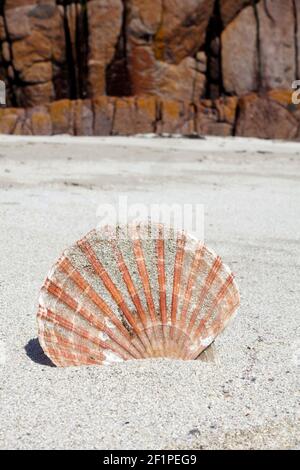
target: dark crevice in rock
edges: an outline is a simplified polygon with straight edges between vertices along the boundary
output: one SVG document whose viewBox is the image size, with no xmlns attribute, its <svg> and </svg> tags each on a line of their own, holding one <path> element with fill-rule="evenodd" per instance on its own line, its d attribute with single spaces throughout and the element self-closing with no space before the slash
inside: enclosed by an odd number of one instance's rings
<svg viewBox="0 0 300 470">
<path fill-rule="evenodd" d="M 297 10 L 296 0 L 293 0 L 294 20 L 294 30 L 295 50 L 295 66 L 296 76 L 296 80 L 299 80 L 300 78 L 299 72 L 300 72 L 299 68 L 299 64 L 298 60 L 299 56 L 298 35 L 299 35 L 298 24 L 298 14 L 299 14 Z"/>
<path fill-rule="evenodd" d="M 256 44 L 257 64 L 258 64 L 257 71 L 257 79 L 258 91 L 262 91 L 262 85 L 263 71 L 262 67 L 261 50 L 260 26 L 260 20 L 257 6 L 257 2 L 256 0 L 252 0 L 252 5 L 254 12 L 256 23 L 256 28 L 257 32 L 256 37 Z"/>
<path fill-rule="evenodd" d="M 113 104 L 113 108 L 111 124 L 111 128 L 110 135 L 114 135 L 114 131 L 116 119 L 116 102 L 114 99 Z"/>
<path fill-rule="evenodd" d="M 239 120 L 241 110 L 240 107 L 240 102 L 238 102 L 236 109 L 234 121 L 233 125 L 232 134 L 234 136 L 238 135 L 237 134 L 237 127 Z"/>
<path fill-rule="evenodd" d="M 223 28 L 223 26 L 220 9 L 220 0 L 216 0 L 214 6 L 213 14 L 208 25 L 205 46 L 205 50 L 207 57 L 207 75 L 206 98 L 211 99 L 215 99 L 221 96 L 224 92 L 222 73 L 222 65 L 221 42 L 221 35 Z"/>
<path fill-rule="evenodd" d="M 195 103 L 192 103 L 191 106 L 193 114 L 193 133 L 196 134 L 197 134 L 197 116 L 198 112 L 196 111 L 198 111 L 197 106 Z"/>
<path fill-rule="evenodd" d="M 270 12 L 268 5 L 267 0 L 263 0 L 263 5 L 266 15 L 271 21 L 274 25 L 275 23 L 275 21 L 273 17 Z"/>
<path fill-rule="evenodd" d="M 123 13 L 121 29 L 116 48 L 115 54 L 110 64 L 106 68 L 105 76 L 106 90 L 106 95 L 111 96 L 132 96 L 132 89 L 128 67 L 127 54 L 127 16 L 128 12 L 126 2 L 126 0 L 123 0 Z"/>
<path fill-rule="evenodd" d="M 165 57 L 164 49 L 163 32 L 164 17 L 166 6 L 165 8 L 164 0 L 162 0 L 161 3 L 160 19 L 159 22 L 156 32 L 153 38 L 155 59 L 160 61 L 164 61 Z"/>
<path fill-rule="evenodd" d="M 156 100 L 156 110 L 155 108 L 156 113 L 154 127 L 154 133 L 157 134 L 158 132 L 159 125 L 162 121 L 162 103 L 158 100 Z"/>
<path fill-rule="evenodd" d="M 88 66 L 88 29 L 87 6 L 87 0 L 81 0 L 81 8 L 80 12 L 77 16 L 77 22 L 76 27 L 77 31 L 76 40 L 77 59 L 78 77 L 78 84 L 79 96 L 82 100 L 87 97 L 87 88 Z"/>
<path fill-rule="evenodd" d="M 10 61 L 7 65 L 7 70 L 10 66 L 13 73 L 14 77 L 13 79 L 7 71 L 7 81 L 8 101 L 14 108 L 20 105 L 18 98 L 18 93 L 17 88 L 23 85 L 19 77 L 17 72 L 14 68 L 13 63 L 13 58 L 12 43 L 9 36 L 5 10 L 6 4 L 6 0 L 3 0 L 0 5 L 0 14 L 3 18 L 4 29 L 5 33 L 6 40 L 8 44 L 10 57 Z"/>
<path fill-rule="evenodd" d="M 68 9 L 69 1 L 58 1 L 58 4 L 62 4 L 64 8 L 64 19 L 63 17 L 64 23 L 65 40 L 66 54 L 66 59 L 68 78 L 68 97 L 71 99 L 77 99 L 77 85 L 75 65 L 72 48 L 71 35 L 69 23 L 68 18 Z"/>
<path fill-rule="evenodd" d="M 68 86 L 67 95 L 70 99 L 83 99 L 87 97 L 88 51 L 88 31 L 87 8 L 87 0 L 78 0 L 75 2 L 71 0 L 57 0 L 57 4 L 63 6 L 64 16 L 64 24 L 66 55 L 66 65 L 62 69 L 62 80 L 67 79 Z M 60 84 L 59 78 L 55 86 L 57 95 L 64 95 L 59 88 Z M 71 7 L 73 10 L 74 24 L 70 24 L 71 18 Z M 74 33 L 72 38 L 72 28 Z"/>
</svg>

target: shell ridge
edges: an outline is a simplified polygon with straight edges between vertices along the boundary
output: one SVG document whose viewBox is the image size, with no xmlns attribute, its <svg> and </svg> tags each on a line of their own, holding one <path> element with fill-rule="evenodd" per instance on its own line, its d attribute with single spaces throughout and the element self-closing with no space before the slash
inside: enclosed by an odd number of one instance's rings
<svg viewBox="0 0 300 470">
<path fill-rule="evenodd" d="M 142 337 L 141 332 L 136 325 L 135 320 L 126 303 L 122 295 L 119 290 L 113 282 L 100 261 L 95 254 L 91 246 L 87 241 L 83 239 L 78 244 L 79 246 L 87 256 L 94 270 L 99 276 L 107 290 L 110 294 L 113 299 L 122 311 L 124 313 L 125 317 L 137 335 L 145 351 L 147 351 L 147 345 L 144 341 Z"/>
<path fill-rule="evenodd" d="M 232 283 L 233 281 L 233 276 L 234 275 L 230 274 L 219 290 L 212 304 L 208 310 L 206 314 L 201 320 L 197 328 L 196 333 L 200 334 L 206 323 L 220 302 L 224 297 L 228 289 Z"/>
<path fill-rule="evenodd" d="M 81 343 L 77 342 L 72 342 L 66 338 L 59 334 L 57 334 L 56 337 L 58 339 L 57 344 L 59 344 L 60 348 L 66 348 L 67 350 L 71 349 L 72 350 L 74 349 L 80 353 L 86 354 L 90 356 L 94 356 L 94 360 L 96 358 L 100 363 L 105 359 L 104 355 L 100 352 L 92 349 Z M 53 337 L 54 336 L 49 333 L 45 333 L 44 336 L 47 341 L 51 341 L 55 343 L 55 341 L 53 341 Z"/>
<path fill-rule="evenodd" d="M 127 266 L 125 262 L 121 251 L 114 240 L 112 239 L 111 244 L 113 247 L 119 269 L 123 277 L 124 283 L 131 298 L 136 309 L 143 326 L 143 329 L 147 338 L 147 342 L 153 353 L 151 342 L 151 338 L 147 335 L 147 317 L 142 305 L 141 301 L 135 287 L 133 282 L 129 271 Z"/>
<path fill-rule="evenodd" d="M 180 323 L 183 328 L 184 323 L 185 324 L 187 312 L 189 307 L 192 294 L 192 290 L 194 286 L 199 268 L 202 262 L 203 246 L 202 244 L 198 244 L 200 245 L 196 251 L 194 257 L 191 268 L 189 274 L 187 285 L 184 295 L 184 303 L 182 308 L 181 313 Z"/>
<path fill-rule="evenodd" d="M 198 357 L 201 352 L 207 348 L 214 340 L 218 334 L 219 334 L 224 330 L 227 325 L 228 321 L 232 319 L 234 315 L 232 314 L 235 312 L 239 305 L 239 301 L 238 301 L 232 305 L 231 309 L 228 312 L 226 320 L 223 325 L 224 326 L 220 328 L 220 326 L 217 322 L 212 329 L 209 336 L 210 341 L 206 343 L 204 347 L 202 343 L 200 346 L 196 351 L 195 355 L 192 357 L 194 358 Z"/>
<path fill-rule="evenodd" d="M 160 304 L 160 309 L 162 325 L 167 323 L 167 311 L 166 292 L 166 288 L 165 257 L 165 247 L 162 230 L 162 227 L 159 232 L 159 236 L 157 240 L 157 246 L 156 244 L 157 254 L 157 258 L 158 280 L 159 284 Z"/>
<path fill-rule="evenodd" d="M 175 326 L 178 306 L 178 299 L 180 287 L 180 281 L 182 272 L 184 253 L 184 249 L 186 241 L 186 237 L 185 234 L 177 236 L 176 251 L 173 281 L 173 287 L 171 307 L 171 323 L 173 327 Z M 175 329 L 171 328 L 171 338 L 173 335 Z"/>
<path fill-rule="evenodd" d="M 156 350 L 160 356 L 163 352 L 160 347 L 160 345 L 157 336 L 157 330 L 155 327 L 157 321 L 155 313 L 155 309 L 149 277 L 147 267 L 145 261 L 144 253 L 141 241 L 139 232 L 139 228 L 137 228 L 133 242 L 133 247 L 134 255 L 143 288 L 150 317 L 153 327 L 151 331 L 153 335 L 153 347 L 155 352 L 154 355 L 156 355 Z"/>
<path fill-rule="evenodd" d="M 141 352 L 131 344 L 130 339 L 130 335 L 128 331 L 122 323 L 110 308 L 101 297 L 97 294 L 93 288 L 80 274 L 73 266 L 69 259 L 65 257 L 58 265 L 58 268 L 68 275 L 69 277 L 80 290 L 86 293 L 89 298 L 100 311 L 113 323 L 124 336 L 124 338 L 127 342 L 127 350 L 135 350 L 134 355 L 136 357 L 141 357 Z"/>
<path fill-rule="evenodd" d="M 153 301 L 149 279 L 144 257 L 143 249 L 142 248 L 140 239 L 135 239 L 133 242 L 134 253 L 139 272 L 144 290 L 148 308 L 153 324 L 156 322 L 154 302 Z"/>
<path fill-rule="evenodd" d="M 217 256 L 206 278 L 203 286 L 200 292 L 195 309 L 194 309 L 187 329 L 189 336 L 192 330 L 193 330 L 195 321 L 209 290 L 215 279 L 221 266 L 221 258 Z"/>
<path fill-rule="evenodd" d="M 180 329 L 186 331 L 187 312 L 189 308 L 195 282 L 203 259 L 204 245 L 199 242 L 197 250 L 195 251 L 191 267 L 190 268 L 186 289 L 184 295 L 184 300 L 182 309 L 180 313 Z M 181 351 L 187 347 L 186 343 L 188 336 L 181 336 L 178 347 Z"/>
<path fill-rule="evenodd" d="M 128 358 L 128 354 L 124 355 L 123 351 L 120 353 L 114 346 L 103 341 L 96 337 L 91 335 L 78 325 L 76 326 L 72 323 L 61 316 L 46 308 L 47 312 L 46 316 L 43 316 L 43 312 L 39 317 L 49 322 L 58 325 L 80 337 L 83 339 L 87 340 L 104 349 L 110 349 L 117 354 L 122 356 L 124 360 Z"/>
<path fill-rule="evenodd" d="M 58 267 L 60 269 L 67 274 L 70 278 L 77 286 L 80 290 L 85 291 L 87 295 L 98 308 L 114 323 L 116 327 L 120 328 L 124 334 L 130 337 L 128 330 L 124 326 L 114 313 L 101 297 L 100 295 L 95 292 L 93 288 L 80 274 L 73 266 L 69 260 L 66 257 Z"/>
<path fill-rule="evenodd" d="M 130 274 L 120 249 L 113 240 L 111 245 L 113 245 L 118 265 L 119 269 L 121 273 L 128 292 L 136 308 L 138 314 L 141 320 L 144 327 L 147 327 L 147 321 L 146 314 L 142 305 L 138 294 L 136 290 Z"/>
<path fill-rule="evenodd" d="M 166 335 L 167 315 L 167 309 L 166 286 L 166 282 L 165 259 L 165 248 L 163 228 L 161 225 L 159 228 L 158 237 L 156 241 L 157 268 L 158 275 L 159 297 L 159 302 L 161 319 L 162 327 L 161 325 L 162 333 L 162 347 L 164 354 L 166 353 L 167 341 Z"/>
</svg>

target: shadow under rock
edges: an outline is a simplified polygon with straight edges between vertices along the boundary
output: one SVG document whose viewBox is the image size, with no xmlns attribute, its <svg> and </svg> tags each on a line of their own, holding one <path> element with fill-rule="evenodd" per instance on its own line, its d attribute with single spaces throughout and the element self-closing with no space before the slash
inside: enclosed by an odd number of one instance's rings
<svg viewBox="0 0 300 470">
<path fill-rule="evenodd" d="M 35 339 L 32 339 L 26 344 L 25 349 L 27 356 L 34 362 L 43 366 L 56 367 L 52 362 L 45 354 L 42 349 L 39 342 L 38 338 L 33 338 Z"/>
</svg>

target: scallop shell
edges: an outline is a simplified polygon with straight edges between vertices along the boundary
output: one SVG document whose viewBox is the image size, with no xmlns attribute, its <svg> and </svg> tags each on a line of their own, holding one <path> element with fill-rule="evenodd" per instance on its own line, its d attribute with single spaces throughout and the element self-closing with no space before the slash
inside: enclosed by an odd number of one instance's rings
<svg viewBox="0 0 300 470">
<path fill-rule="evenodd" d="M 54 364 L 60 367 L 110 363 L 124 360 L 157 357 L 164 357 L 188 360 L 195 359 L 206 349 L 223 330 L 239 306 L 239 293 L 232 274 L 217 255 L 203 244 L 184 232 L 177 232 L 162 225 L 146 225 L 108 227 L 93 231 L 64 252 L 50 272 L 41 290 L 38 314 L 39 339 L 44 351 Z"/>
</svg>

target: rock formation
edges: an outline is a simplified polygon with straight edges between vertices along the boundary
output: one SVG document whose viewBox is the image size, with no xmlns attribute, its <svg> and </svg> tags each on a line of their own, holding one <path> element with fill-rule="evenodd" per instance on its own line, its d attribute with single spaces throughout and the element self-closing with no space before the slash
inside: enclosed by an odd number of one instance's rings
<svg viewBox="0 0 300 470">
<path fill-rule="evenodd" d="M 7 107 L 0 107 L 0 133 L 22 134 L 127 135 L 138 133 L 168 133 L 253 136 L 270 138 L 299 139 L 300 113 L 297 105 L 292 104 L 292 83 L 300 76 L 300 0 L 178 0 L 2 0 L 0 4 L 0 77 L 7 85 Z"/>
</svg>

